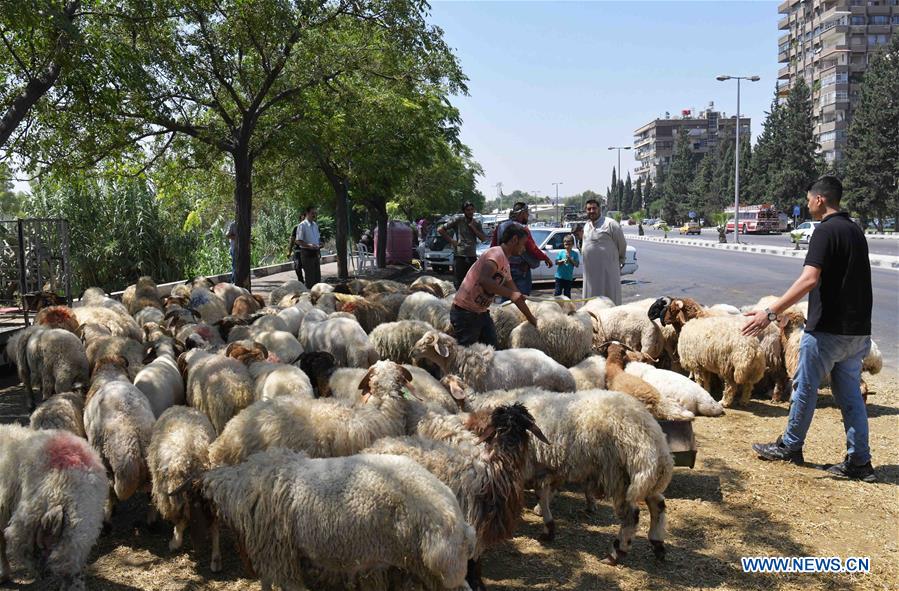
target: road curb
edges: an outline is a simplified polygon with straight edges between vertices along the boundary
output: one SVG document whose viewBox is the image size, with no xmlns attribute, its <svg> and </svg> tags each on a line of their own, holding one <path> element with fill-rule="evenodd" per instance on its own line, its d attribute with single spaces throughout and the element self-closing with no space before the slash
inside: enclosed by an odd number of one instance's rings
<svg viewBox="0 0 899 591">
<path fill-rule="evenodd" d="M 626 240 L 635 240 L 662 243 L 668 243 L 677 245 L 719 249 L 792 258 L 804 258 L 807 251 L 790 248 L 762 245 L 752 245 L 721 243 L 704 240 L 694 240 L 678 238 L 664 238 L 628 235 Z M 872 267 L 899 271 L 899 257 L 888 255 L 878 255 L 870 254 L 869 259 Z"/>
</svg>

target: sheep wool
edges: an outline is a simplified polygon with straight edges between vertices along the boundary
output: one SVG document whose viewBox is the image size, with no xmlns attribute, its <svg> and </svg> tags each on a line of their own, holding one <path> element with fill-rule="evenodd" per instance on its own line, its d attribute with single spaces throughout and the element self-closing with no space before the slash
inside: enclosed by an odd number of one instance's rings
<svg viewBox="0 0 899 591">
<path fill-rule="evenodd" d="M 19 376 L 27 391 L 29 408 L 33 409 L 40 400 L 46 400 L 54 394 L 84 388 L 88 383 L 88 359 L 79 338 L 67 330 L 50 328 L 34 325 L 15 334 L 7 344 L 7 354 L 16 364 Z"/>
<path fill-rule="evenodd" d="M 637 503 L 646 502 L 650 513 L 649 538 L 656 556 L 664 557 L 665 506 L 663 493 L 672 477 L 673 459 L 666 438 L 659 425 L 640 402 L 626 394 L 601 390 L 572 393 L 552 393 L 536 389 L 521 389 L 477 394 L 468 399 L 475 409 L 488 409 L 518 401 L 525 405 L 550 443 L 531 441 L 525 478 L 527 487 L 536 491 L 540 500 L 539 511 L 547 531 L 545 538 L 554 538 L 555 526 L 549 505 L 554 490 L 566 483 L 584 485 L 590 510 L 597 493 L 610 499 L 621 526 L 612 551 L 604 562 L 615 564 L 628 553 L 637 528 L 639 515 Z"/>
<path fill-rule="evenodd" d="M 451 303 L 424 292 L 415 292 L 407 296 L 400 307 L 397 318 L 399 320 L 420 320 L 428 323 L 435 329 L 447 333 L 453 331 L 449 316 Z"/>
<path fill-rule="evenodd" d="M 369 335 L 369 340 L 377 351 L 381 359 L 388 359 L 397 363 L 408 364 L 413 363 L 412 351 L 415 345 L 432 327 L 428 323 L 417 320 L 402 320 L 383 324 L 375 328 Z"/>
<path fill-rule="evenodd" d="M 167 409 L 154 425 L 147 455 L 147 462 L 152 482 L 152 498 L 154 505 L 164 519 L 174 524 L 174 533 L 169 545 L 170 551 L 182 547 L 184 532 L 188 525 L 192 512 L 206 503 L 200 491 L 201 478 L 209 468 L 208 450 L 216 435 L 212 425 L 204 414 L 195 409 L 179 406 Z M 212 522 L 212 555 L 210 569 L 214 572 L 221 570 L 218 523 Z"/>
<path fill-rule="evenodd" d="M 97 455 L 83 439 L 64 431 L 48 430 L 35 431 L 15 425 L 0 425 L 0 551 L 0 583 L 9 580 L 11 574 L 6 548 L 11 550 L 14 558 L 36 572 L 44 579 L 40 584 L 44 589 L 56 585 L 70 591 L 85 591 L 84 570 L 91 550 L 100 534 L 108 491 L 108 483 L 104 467 Z"/>
<path fill-rule="evenodd" d="M 40 404 L 30 416 L 30 427 L 35 430 L 44 430 L 55 429 L 67 431 L 81 438 L 86 437 L 83 421 L 84 405 L 83 397 L 80 393 L 70 392 L 62 392 L 54 395 Z"/>
<path fill-rule="evenodd" d="M 426 589 L 464 589 L 467 563 L 474 551 L 475 537 L 450 489 L 412 459 L 388 455 L 357 455 L 344 458 L 310 459 L 303 454 L 279 449 L 253 455 L 241 465 L 212 469 L 203 479 L 204 494 L 211 499 L 222 517 L 235 532 L 267 589 L 272 584 L 295 590 L 299 582 L 307 588 L 321 588 L 317 577 L 355 579 L 375 570 L 398 569 Z"/>
<path fill-rule="evenodd" d="M 145 459 L 155 418 L 149 403 L 143 393 L 132 384 L 121 364 L 114 359 L 104 359 L 99 362 L 96 372 L 104 376 L 103 382 L 85 406 L 84 423 L 88 441 L 111 469 L 114 489 L 118 500 L 124 501 L 147 482 L 148 474 Z"/>
<path fill-rule="evenodd" d="M 182 375 L 186 375 L 186 383 L 185 392 L 188 405 L 201 410 L 210 420 L 217 433 L 221 433 L 230 419 L 251 404 L 255 398 L 253 380 L 245 366 L 240 361 L 220 355 L 212 354 L 196 349 L 183 354 L 178 360 Z"/>
<path fill-rule="evenodd" d="M 73 312 L 79 324 L 97 324 L 108 329 L 112 336 L 125 337 L 140 341 L 143 335 L 140 327 L 131 316 L 117 312 L 109 308 L 101 306 L 85 306 L 73 308 Z"/>
<path fill-rule="evenodd" d="M 659 391 L 662 396 L 672 399 L 697 416 L 703 416 L 716 417 L 724 414 L 724 408 L 707 391 L 684 375 L 671 371 L 656 368 L 646 363 L 638 362 L 629 362 L 625 369 L 627 373 L 641 378 Z"/>
<path fill-rule="evenodd" d="M 288 396 L 255 402 L 228 423 L 210 449 L 210 458 L 214 466 L 239 463 L 253 453 L 275 447 L 303 451 L 313 457 L 334 457 L 355 454 L 380 437 L 404 435 L 408 409 L 404 391 L 411 378 L 407 371 L 392 362 L 379 362 L 363 376 L 359 385 L 364 395 L 354 402 L 331 398 L 310 400 Z"/>
<path fill-rule="evenodd" d="M 368 336 L 355 319 L 345 318 L 329 318 L 321 320 L 321 312 L 307 314 L 299 331 L 299 341 L 305 351 L 321 351 L 331 353 L 339 366 L 348 367 L 368 368 L 379 359 L 378 352 L 369 341 Z"/>
<path fill-rule="evenodd" d="M 591 354 L 593 342 L 593 328 L 590 315 L 579 313 L 566 315 L 560 307 L 554 303 L 546 303 L 536 308 L 537 327 L 527 322 L 522 322 L 510 333 L 510 346 L 514 349 L 536 349 L 544 352 L 555 361 L 566 367 L 571 367 L 582 361 Z"/>
</svg>

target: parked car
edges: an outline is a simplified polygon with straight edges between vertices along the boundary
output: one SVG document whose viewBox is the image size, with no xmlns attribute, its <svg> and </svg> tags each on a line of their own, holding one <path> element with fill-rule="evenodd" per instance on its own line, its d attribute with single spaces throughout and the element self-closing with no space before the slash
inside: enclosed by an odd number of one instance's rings
<svg viewBox="0 0 899 591">
<path fill-rule="evenodd" d="M 531 228 L 531 234 L 537 246 L 543 250 L 555 265 L 556 257 L 564 250 L 563 241 L 565 237 L 571 234 L 571 228 Z M 635 273 L 638 269 L 637 252 L 633 246 L 627 245 L 626 250 L 626 257 L 625 264 L 621 271 L 621 275 L 627 275 Z M 532 270 L 532 281 L 550 281 L 554 279 L 555 267 L 547 268 L 542 262 L 539 266 Z M 480 244 L 477 249 L 478 257 L 491 246 L 489 240 Z M 583 265 L 574 269 L 574 280 L 583 278 Z M 579 245 L 575 244 L 575 250 L 579 252 Z"/>
<path fill-rule="evenodd" d="M 449 272 L 453 264 L 453 252 L 452 245 L 436 232 L 437 223 L 434 228 L 429 234 L 426 240 L 424 258 L 436 273 L 445 273 Z"/>
<path fill-rule="evenodd" d="M 799 240 L 799 243 L 802 244 L 808 245 L 815 228 L 822 222 L 819 221 L 806 221 L 797 226 L 796 231 L 802 235 Z"/>
<path fill-rule="evenodd" d="M 679 228 L 679 234 L 701 234 L 701 227 L 699 223 L 693 220 L 689 221 Z"/>
<path fill-rule="evenodd" d="M 651 226 L 655 228 L 660 230 L 663 225 L 667 225 L 667 222 L 661 219 L 657 219 Z"/>
</svg>

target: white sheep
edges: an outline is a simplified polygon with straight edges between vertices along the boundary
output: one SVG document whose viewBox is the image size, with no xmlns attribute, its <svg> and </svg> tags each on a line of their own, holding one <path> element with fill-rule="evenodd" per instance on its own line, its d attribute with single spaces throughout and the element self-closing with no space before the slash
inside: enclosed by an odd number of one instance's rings
<svg viewBox="0 0 899 591">
<path fill-rule="evenodd" d="M 568 369 L 575 381 L 577 391 L 595 389 L 606 389 L 606 360 L 602 355 L 595 354 L 588 357 L 575 366 Z"/>
<path fill-rule="evenodd" d="M 496 305 L 490 307 L 490 314 L 494 324 L 497 337 L 497 350 L 509 349 L 511 346 L 510 340 L 512 331 L 523 322 L 527 320 L 515 305 L 508 306 Z"/>
<path fill-rule="evenodd" d="M 287 297 L 294 296 L 298 296 L 303 293 L 308 293 L 309 289 L 301 282 L 297 280 L 289 280 L 283 284 L 272 289 L 269 295 L 269 305 L 281 305 L 282 300 Z"/>
<path fill-rule="evenodd" d="M 593 328 L 590 315 L 583 313 L 566 314 L 558 304 L 546 302 L 535 307 L 534 312 L 537 319 L 536 327 L 528 322 L 522 322 L 510 333 L 510 349 L 539 349 L 565 367 L 571 367 L 582 361 L 590 355 L 593 343 Z"/>
<path fill-rule="evenodd" d="M 518 403 L 464 416 L 437 416 L 421 428 L 430 435 L 399 438 L 383 438 L 361 453 L 392 454 L 410 457 L 430 471 L 454 492 L 468 523 L 477 531 L 477 546 L 467 579 L 472 589 L 484 589 L 480 574 L 480 557 L 486 549 L 512 536 L 524 502 L 523 495 L 524 473 L 529 441 L 528 432 L 546 441 L 545 437 L 524 406 Z M 431 438 L 437 431 L 442 435 L 439 440 Z"/>
<path fill-rule="evenodd" d="M 467 347 L 461 346 L 450 336 L 431 330 L 416 343 L 413 354 L 416 359 L 425 359 L 437 365 L 444 374 L 456 374 L 478 392 L 502 388 L 513 388 L 527 386 L 535 386 L 559 392 L 575 391 L 575 382 L 571 372 L 541 351 L 533 349 L 516 349 L 497 351 L 488 345 L 476 344 Z"/>
<path fill-rule="evenodd" d="M 369 335 L 369 340 L 377 351 L 381 359 L 388 359 L 398 363 L 409 364 L 413 363 L 412 351 L 416 342 L 426 333 L 434 328 L 429 324 L 418 320 L 403 320 L 382 324 L 374 329 Z"/>
<path fill-rule="evenodd" d="M 150 307 L 162 309 L 162 301 L 159 295 L 157 285 L 150 276 L 142 276 L 137 281 L 134 287 L 133 297 L 129 297 L 128 303 L 125 304 L 130 314 L 133 315 L 145 308 Z M 123 293 L 123 304 L 126 296 Z"/>
<path fill-rule="evenodd" d="M 441 291 L 441 297 L 445 297 L 453 294 L 457 291 L 452 283 L 432 276 L 424 275 L 419 277 L 409 285 L 410 289 L 413 289 L 421 285 L 426 285 L 435 286 Z"/>
<path fill-rule="evenodd" d="M 35 408 L 39 400 L 46 400 L 56 393 L 67 392 L 77 389 L 82 391 L 88 385 L 88 360 L 79 337 L 66 330 L 33 325 L 14 334 L 7 344 L 7 356 L 15 362 L 19 376 L 28 394 L 28 402 L 29 410 Z"/>
<path fill-rule="evenodd" d="M 212 292 L 224 302 L 225 309 L 228 314 L 232 314 L 234 303 L 237 298 L 241 296 L 252 296 L 251 292 L 246 289 L 229 282 L 221 282 L 212 287 Z"/>
<path fill-rule="evenodd" d="M 228 310 L 223 299 L 218 296 L 209 289 L 204 287 L 195 287 L 191 290 L 189 306 L 198 312 L 203 322 L 212 325 L 219 321 L 228 314 Z"/>
<path fill-rule="evenodd" d="M 294 396 L 311 399 L 315 397 L 313 387 L 309 378 L 303 370 L 298 367 L 269 361 L 269 353 L 263 345 L 250 341 L 238 341 L 229 345 L 224 354 L 238 360 L 245 364 L 255 384 L 255 400 L 265 400 L 281 396 Z"/>
<path fill-rule="evenodd" d="M 182 546 L 184 532 L 193 514 L 198 513 L 211 528 L 212 550 L 210 569 L 214 573 L 221 570 L 221 559 L 218 524 L 200 491 L 201 478 L 209 468 L 209 447 L 216 436 L 212 424 L 200 411 L 177 405 L 166 410 L 154 425 L 147 455 L 147 462 L 152 482 L 152 499 L 155 507 L 164 519 L 174 524 L 173 536 L 169 544 L 169 550 L 177 550 Z M 198 546 L 198 539 L 194 538 L 194 545 Z"/>
<path fill-rule="evenodd" d="M 221 433 L 230 419 L 253 402 L 255 398 L 255 385 L 246 367 L 237 360 L 198 349 L 194 349 L 179 356 L 178 367 L 186 382 L 185 392 L 188 405 L 199 409 L 209 418 L 217 433 Z"/>
<path fill-rule="evenodd" d="M 282 330 L 273 330 L 252 325 L 250 326 L 234 326 L 228 334 L 228 342 L 232 343 L 240 341 L 251 340 L 264 345 L 269 352 L 274 354 L 280 362 L 291 364 L 298 360 L 306 348 L 292 333 Z M 264 318 L 273 318 L 277 321 L 281 321 L 275 316 L 267 316 Z"/>
<path fill-rule="evenodd" d="M 253 453 L 274 447 L 284 447 L 305 452 L 314 457 L 331 457 L 355 454 L 379 438 L 404 434 L 408 409 L 403 390 L 412 378 L 408 371 L 392 362 L 385 361 L 376 363 L 365 375 L 358 386 L 362 391 L 362 396 L 356 403 L 330 398 L 311 400 L 288 396 L 255 402 L 228 423 L 210 450 L 210 458 L 214 466 L 238 463 Z"/>
<path fill-rule="evenodd" d="M 446 300 L 440 299 L 428 293 L 422 292 L 415 292 L 408 295 L 404 300 L 399 310 L 397 320 L 419 320 L 429 323 L 434 329 L 444 332 L 452 332 L 452 326 L 449 318 L 451 303 Z"/>
<path fill-rule="evenodd" d="M 277 315 L 285 324 L 284 330 L 296 336 L 298 333 L 301 325 L 306 314 L 314 308 L 307 302 L 300 302 L 296 304 L 286 307 L 278 312 Z"/>
<path fill-rule="evenodd" d="M 83 421 L 84 405 L 83 395 L 75 392 L 63 392 L 54 395 L 38 406 L 31 414 L 29 424 L 32 429 L 56 429 L 68 431 L 79 437 L 86 438 Z"/>
<path fill-rule="evenodd" d="M 174 405 L 183 405 L 185 401 L 185 393 L 184 382 L 177 365 L 173 339 L 167 336 L 157 337 L 152 346 L 157 357 L 138 371 L 133 380 L 134 385 L 147 397 L 155 417 L 159 418 L 166 409 Z"/>
<path fill-rule="evenodd" d="M 88 441 L 111 469 L 114 490 L 118 500 L 123 501 L 149 481 L 145 458 L 155 417 L 146 396 L 130 382 L 122 358 L 105 358 L 99 360 L 95 368 L 95 381 L 100 379 L 101 383 L 85 406 L 84 423 Z"/>
<path fill-rule="evenodd" d="M 702 416 L 716 417 L 724 414 L 724 408 L 707 391 L 684 375 L 671 371 L 656 368 L 646 363 L 640 362 L 629 362 L 625 369 L 627 373 L 641 378 L 654 387 L 664 396 L 676 401 L 695 415 Z"/>
<path fill-rule="evenodd" d="M 311 459 L 300 453 L 278 449 L 254 455 L 240 465 L 213 469 L 204 476 L 204 494 L 214 503 L 223 519 L 234 530 L 254 569 L 261 575 L 264 590 L 274 584 L 286 589 L 335 587 L 369 589 L 377 587 L 368 577 L 382 578 L 387 570 L 402 570 L 403 579 L 429 589 L 467 589 L 465 582 L 466 566 L 474 551 L 475 537 L 451 490 L 410 458 L 387 455 L 359 455 L 343 458 Z M 333 581 L 323 585 L 321 579 Z"/>
<path fill-rule="evenodd" d="M 754 385 L 761 380 L 765 372 L 766 356 L 758 338 L 741 336 L 740 332 L 745 322 L 741 316 L 713 316 L 690 298 L 673 299 L 665 297 L 657 300 L 648 313 L 651 318 L 659 318 L 663 324 L 672 324 L 678 331 L 678 357 L 683 368 L 691 373 L 696 382 L 709 392 L 713 376 L 717 376 L 725 383 L 722 401 L 724 407 L 748 403 Z"/>
<path fill-rule="evenodd" d="M 647 316 L 647 311 L 654 300 L 648 299 L 609 308 L 591 309 L 591 316 L 593 321 L 594 349 L 607 341 L 617 341 L 634 350 L 640 351 L 653 358 L 659 358 L 665 347 L 665 340 L 660 327 Z"/>
<path fill-rule="evenodd" d="M 98 324 L 108 329 L 113 336 L 125 337 L 141 341 L 143 334 L 141 328 L 133 318 L 126 314 L 124 315 L 109 308 L 101 306 L 85 306 L 73 308 L 73 313 L 80 325 L 89 324 Z"/>
<path fill-rule="evenodd" d="M 7 556 L 7 546 L 11 549 L 13 557 L 33 570 L 43 579 L 37 583 L 38 588 L 62 587 L 68 591 L 85 591 L 83 572 L 91 550 L 100 534 L 108 491 L 108 484 L 104 467 L 97 455 L 83 439 L 65 431 L 49 430 L 36 431 L 16 425 L 0 425 L 0 583 L 8 582 L 12 573 Z"/>
<path fill-rule="evenodd" d="M 319 320 L 320 316 L 320 314 L 307 313 L 299 332 L 299 341 L 305 351 L 323 351 L 331 353 L 339 366 L 350 367 L 368 368 L 379 359 L 377 352 L 369 341 L 365 332 L 355 319 L 343 318 L 329 318 L 325 320 Z"/>
<path fill-rule="evenodd" d="M 108 357 L 121 356 L 127 361 L 128 374 L 133 381 L 143 367 L 146 354 L 144 346 L 141 341 L 126 337 L 114 336 L 103 336 L 90 339 L 85 348 L 86 358 L 92 370 L 98 360 Z"/>
<path fill-rule="evenodd" d="M 134 314 L 135 321 L 142 327 L 149 323 L 163 324 L 165 320 L 165 313 L 160 308 L 149 306 L 140 310 Z"/>
<path fill-rule="evenodd" d="M 489 409 L 514 402 L 524 403 L 550 443 L 533 441 L 530 447 L 526 487 L 536 491 L 539 499 L 539 512 L 546 527 L 546 539 L 554 538 L 555 526 L 549 504 L 555 490 L 566 483 L 584 485 L 590 511 L 596 495 L 610 499 L 621 526 L 612 551 L 604 561 L 614 565 L 627 554 L 636 531 L 639 516 L 638 503 L 646 502 L 650 513 L 649 539 L 656 557 L 664 558 L 665 514 L 664 491 L 672 478 L 673 458 L 665 436 L 657 422 L 639 401 L 623 393 L 599 390 L 570 393 L 554 393 L 528 388 L 518 390 L 473 394 L 467 399 L 474 409 Z"/>
<path fill-rule="evenodd" d="M 109 297 L 100 287 L 89 287 L 82 294 L 79 302 L 80 306 L 100 306 L 108 308 L 122 315 L 127 316 L 129 315 L 128 309 L 119 301 Z"/>
</svg>

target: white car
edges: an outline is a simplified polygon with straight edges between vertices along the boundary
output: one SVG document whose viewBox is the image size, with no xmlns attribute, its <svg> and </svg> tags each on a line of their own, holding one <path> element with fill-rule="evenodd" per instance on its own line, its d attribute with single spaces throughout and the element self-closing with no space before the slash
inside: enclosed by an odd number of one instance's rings
<svg viewBox="0 0 899 591">
<path fill-rule="evenodd" d="M 563 243 L 564 237 L 572 233 L 570 228 L 531 228 L 531 234 L 537 246 L 542 249 L 553 262 L 553 267 L 549 268 L 541 261 L 540 265 L 532 270 L 532 281 L 550 281 L 554 280 L 556 256 L 564 250 Z M 621 276 L 635 273 L 638 269 L 636 257 L 636 249 L 628 244 L 626 248 L 626 261 L 621 271 Z M 583 279 L 583 267 L 581 263 L 574 271 L 574 280 Z M 480 244 L 477 250 L 478 257 L 488 248 L 490 243 L 487 241 Z M 577 244 L 575 250 L 580 254 Z"/>
<path fill-rule="evenodd" d="M 815 228 L 822 222 L 818 221 L 806 221 L 797 226 L 795 232 L 802 235 L 799 240 L 800 244 L 808 245 Z"/>
</svg>

